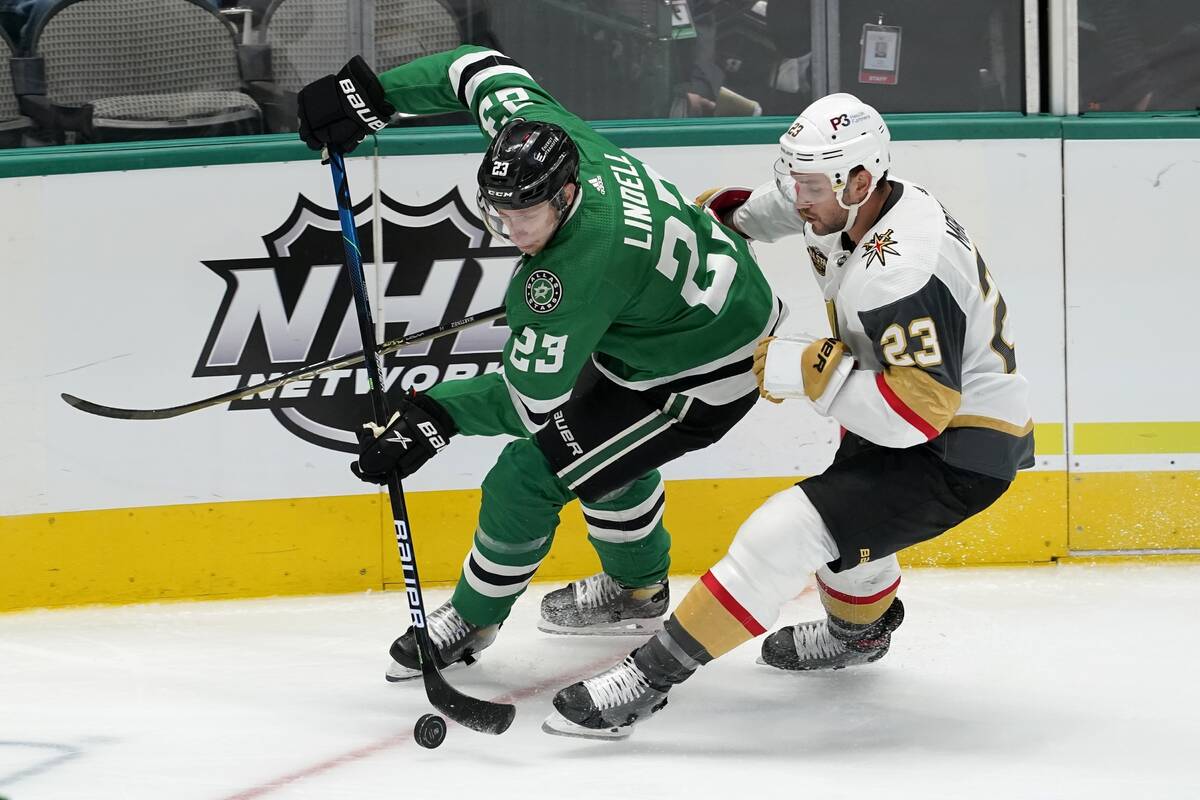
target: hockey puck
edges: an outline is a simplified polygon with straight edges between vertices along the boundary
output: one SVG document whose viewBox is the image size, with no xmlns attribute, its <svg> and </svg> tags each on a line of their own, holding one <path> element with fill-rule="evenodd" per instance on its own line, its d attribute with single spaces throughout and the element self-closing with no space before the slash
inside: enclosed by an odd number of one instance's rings
<svg viewBox="0 0 1200 800">
<path fill-rule="evenodd" d="M 437 714 L 426 713 L 417 720 L 414 730 L 414 736 L 417 743 L 421 746 L 428 749 L 436 748 L 444 742 L 447 730 L 445 719 Z"/>
</svg>

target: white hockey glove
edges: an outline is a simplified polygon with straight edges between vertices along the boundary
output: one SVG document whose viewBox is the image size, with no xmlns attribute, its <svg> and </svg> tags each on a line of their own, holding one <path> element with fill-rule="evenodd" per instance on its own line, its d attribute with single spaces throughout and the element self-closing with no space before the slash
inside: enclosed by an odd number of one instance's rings
<svg viewBox="0 0 1200 800">
<path fill-rule="evenodd" d="M 853 369 L 853 358 L 843 342 L 830 337 L 818 338 L 802 335 L 767 338 L 761 341 L 754 354 L 753 370 L 758 382 L 760 395 L 773 402 L 804 397 L 809 399 L 818 413 L 827 417 L 833 400 Z"/>
</svg>

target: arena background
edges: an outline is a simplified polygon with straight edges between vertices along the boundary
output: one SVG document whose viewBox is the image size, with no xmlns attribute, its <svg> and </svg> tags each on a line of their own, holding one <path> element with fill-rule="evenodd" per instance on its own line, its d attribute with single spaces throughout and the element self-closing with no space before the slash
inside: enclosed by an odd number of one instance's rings
<svg viewBox="0 0 1200 800">
<path fill-rule="evenodd" d="M 268 398 L 155 422 L 107 420 L 76 411 L 58 398 L 61 391 L 120 407 L 168 406 L 224 391 L 246 380 L 336 355 L 348 305 L 328 239 L 333 202 L 327 169 L 294 139 L 252 136 L 189 142 L 75 146 L 6 153 L 0 176 L 6 290 L 0 296 L 0 334 L 7 350 L 0 392 L 6 434 L 0 446 L 0 610 L 76 604 L 358 591 L 389 588 L 401 579 L 386 498 L 351 477 L 345 444 L 361 401 L 354 374 L 294 387 Z M 1192 300 L 1200 291 L 1190 236 L 1200 120 L 1139 115 L 1092 118 L 985 113 L 889 115 L 895 141 L 893 173 L 929 188 L 974 236 L 1009 306 L 1020 367 L 1032 384 L 1038 462 L 990 512 L 901 556 L 907 564 L 1046 564 L 1065 559 L 1141 556 L 1184 557 L 1200 553 L 1200 442 Z M 387 131 L 348 161 L 366 261 L 380 241 L 386 296 L 375 305 L 391 336 L 495 305 L 512 255 L 473 224 L 473 180 L 484 139 L 469 128 Z M 833 454 L 837 426 L 797 403 L 760 404 L 726 441 L 667 466 L 667 524 L 674 537 L 673 572 L 698 574 L 718 559 L 742 519 L 772 492 L 823 468 Z M 783 119 L 758 118 L 699 125 L 685 120 L 603 123 L 596 126 L 692 195 L 712 185 L 756 185 L 768 179 Z M 503 442 L 461 438 L 406 485 L 422 576 L 429 583 L 455 580 L 474 528 L 481 480 Z M 797 241 L 755 246 L 771 280 L 792 307 L 786 330 L 824 330 L 825 314 Z M 421 387 L 436 374 L 487 369 L 498 333 L 478 330 L 390 363 L 402 384 Z M 575 578 L 597 568 L 576 504 L 571 505 L 539 579 Z"/>
</svg>

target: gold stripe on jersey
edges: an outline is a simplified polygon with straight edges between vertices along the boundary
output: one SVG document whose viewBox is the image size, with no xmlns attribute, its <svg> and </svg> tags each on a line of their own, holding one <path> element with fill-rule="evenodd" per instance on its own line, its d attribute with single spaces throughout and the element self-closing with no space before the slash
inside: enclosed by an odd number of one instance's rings
<svg viewBox="0 0 1200 800">
<path fill-rule="evenodd" d="M 899 579 L 887 590 L 879 594 L 864 598 L 851 597 L 844 595 L 837 596 L 822 582 L 818 578 L 818 587 L 821 601 L 825 609 L 831 616 L 856 625 L 868 625 L 880 619 L 891 605 L 896 596 L 899 584 Z"/>
<path fill-rule="evenodd" d="M 961 393 L 945 386 L 924 370 L 916 367 L 902 367 L 888 366 L 883 374 L 884 379 L 888 386 L 905 405 L 927 423 L 939 432 L 943 431 L 954 417 L 961 403 Z"/>
<path fill-rule="evenodd" d="M 839 326 L 838 322 L 836 305 L 834 300 L 826 300 L 825 305 L 831 332 L 833 337 L 840 339 Z"/>
<path fill-rule="evenodd" d="M 1034 431 L 1034 423 L 1031 417 L 1024 426 L 1014 424 L 1003 420 L 979 415 L 955 415 L 946 427 L 951 428 L 973 427 L 989 429 L 1017 437 L 1023 437 Z"/>
</svg>

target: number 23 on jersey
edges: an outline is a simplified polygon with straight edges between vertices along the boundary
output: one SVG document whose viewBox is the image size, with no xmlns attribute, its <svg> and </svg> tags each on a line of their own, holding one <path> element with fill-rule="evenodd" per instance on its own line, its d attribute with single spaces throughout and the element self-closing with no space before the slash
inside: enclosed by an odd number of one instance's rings
<svg viewBox="0 0 1200 800">
<path fill-rule="evenodd" d="M 555 373 L 560 371 L 563 365 L 565 351 L 568 339 L 567 335 L 559 336 L 547 333 L 540 335 L 528 325 L 513 342 L 512 352 L 509 357 L 509 365 L 523 372 L 548 373 Z"/>
</svg>

